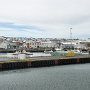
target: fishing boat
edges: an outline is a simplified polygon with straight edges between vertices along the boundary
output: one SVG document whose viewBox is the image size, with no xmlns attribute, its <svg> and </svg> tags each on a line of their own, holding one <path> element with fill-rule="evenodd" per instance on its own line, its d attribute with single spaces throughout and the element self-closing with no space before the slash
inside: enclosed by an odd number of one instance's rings
<svg viewBox="0 0 90 90">
<path fill-rule="evenodd" d="M 15 53 L 12 54 L 15 55 L 22 54 L 29 55 L 33 55 L 33 53 L 27 52 L 24 50 L 20 51 L 16 51 Z"/>
<path fill-rule="evenodd" d="M 82 53 L 78 51 L 74 50 L 70 50 L 66 51 L 62 50 L 60 51 L 50 52 L 51 56 L 75 56 L 83 54 Z"/>
</svg>

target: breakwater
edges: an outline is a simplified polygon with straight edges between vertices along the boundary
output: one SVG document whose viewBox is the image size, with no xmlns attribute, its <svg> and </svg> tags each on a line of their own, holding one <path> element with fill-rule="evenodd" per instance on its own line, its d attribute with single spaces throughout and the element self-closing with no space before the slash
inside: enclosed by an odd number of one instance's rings
<svg viewBox="0 0 90 90">
<path fill-rule="evenodd" d="M 4 61 L 0 61 L 0 71 L 6 70 L 19 69 L 24 68 L 39 67 L 51 66 L 60 65 L 76 64 L 89 63 L 90 63 L 90 56 L 85 56 L 71 57 L 53 57 L 49 56 L 47 57 L 43 56 L 45 57 L 32 57 L 28 59 L 22 60 L 12 60 Z"/>
</svg>

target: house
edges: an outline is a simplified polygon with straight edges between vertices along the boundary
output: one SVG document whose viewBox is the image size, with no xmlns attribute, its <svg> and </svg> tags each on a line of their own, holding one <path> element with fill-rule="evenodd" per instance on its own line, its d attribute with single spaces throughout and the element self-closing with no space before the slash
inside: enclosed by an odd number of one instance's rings
<svg viewBox="0 0 90 90">
<path fill-rule="evenodd" d="M 71 41 L 61 42 L 61 47 L 64 49 L 69 49 L 74 48 L 72 49 L 77 49 L 81 50 L 90 48 L 90 41 L 88 40 L 73 40 Z"/>
<path fill-rule="evenodd" d="M 49 40 L 39 39 L 36 39 L 32 40 L 28 40 L 24 43 L 24 47 L 27 48 L 37 48 L 42 47 L 40 48 L 49 47 L 53 47 L 54 46 L 52 42 Z"/>
<path fill-rule="evenodd" d="M 7 47 L 8 42 L 7 41 L 5 37 L 1 36 L 0 39 L 0 49 L 6 49 Z"/>
</svg>

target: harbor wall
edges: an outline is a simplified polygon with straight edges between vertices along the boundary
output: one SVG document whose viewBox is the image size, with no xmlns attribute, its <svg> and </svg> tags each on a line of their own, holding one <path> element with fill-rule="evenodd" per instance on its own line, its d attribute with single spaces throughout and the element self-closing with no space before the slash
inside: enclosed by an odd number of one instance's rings
<svg viewBox="0 0 90 90">
<path fill-rule="evenodd" d="M 90 57 L 86 57 L 80 58 L 81 57 L 77 58 L 55 58 L 51 57 L 53 58 L 48 58 L 46 57 L 45 59 L 41 60 L 40 61 L 37 57 L 37 60 L 33 59 L 35 60 L 16 60 L 4 61 L 0 61 L 0 71 L 6 70 L 21 69 L 25 68 L 40 67 L 46 67 L 51 66 L 62 65 L 75 64 L 90 63 Z"/>
</svg>

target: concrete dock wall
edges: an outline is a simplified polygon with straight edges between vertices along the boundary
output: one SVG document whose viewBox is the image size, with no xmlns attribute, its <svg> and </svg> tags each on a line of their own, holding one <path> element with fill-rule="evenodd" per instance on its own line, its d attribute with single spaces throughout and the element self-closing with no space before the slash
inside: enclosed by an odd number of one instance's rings
<svg viewBox="0 0 90 90">
<path fill-rule="evenodd" d="M 10 61 L 12 60 L 8 61 L 1 61 L 0 64 L 0 71 L 6 70 L 19 69 L 24 68 L 39 67 L 53 66 L 60 65 L 76 64 L 89 63 L 90 63 L 90 57 L 85 57 L 81 58 L 83 57 L 75 58 L 71 57 L 73 58 L 52 58 L 54 57 L 50 58 L 47 58 L 47 57 L 44 59 L 42 59 L 43 57 L 39 58 L 36 58 L 36 61 L 35 58 L 33 59 L 28 60 L 30 59 L 27 60 L 18 60 Z"/>
</svg>

